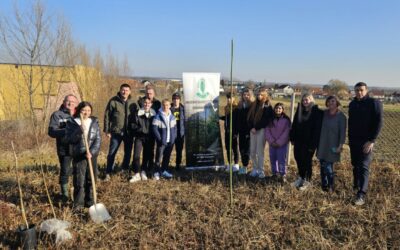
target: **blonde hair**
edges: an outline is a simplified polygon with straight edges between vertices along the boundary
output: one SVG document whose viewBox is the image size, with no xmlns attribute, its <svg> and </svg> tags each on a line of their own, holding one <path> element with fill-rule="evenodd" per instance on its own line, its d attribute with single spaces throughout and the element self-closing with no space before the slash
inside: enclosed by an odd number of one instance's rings
<svg viewBox="0 0 400 250">
<path fill-rule="evenodd" d="M 301 98 L 301 99 L 298 110 L 298 121 L 300 122 L 304 120 L 307 120 L 311 114 L 312 107 L 314 106 L 315 101 L 313 95 L 310 93 L 304 93 Z M 307 98 L 310 100 L 310 104 L 307 108 L 303 106 L 303 99 L 304 99 Z M 308 112 L 307 114 L 303 116 L 303 109 Z"/>
<path fill-rule="evenodd" d="M 235 98 L 234 97 L 233 95 L 230 99 L 232 100 L 232 110 L 235 110 L 238 106 L 238 104 Z M 225 115 L 228 115 L 230 112 L 230 106 L 231 106 L 227 101 L 227 103 L 224 109 L 225 111 Z M 229 99 L 228 97 L 227 100 Z"/>
<path fill-rule="evenodd" d="M 249 121 L 253 120 L 254 122 L 258 122 L 261 118 L 263 114 L 263 109 L 265 104 L 266 105 L 268 106 L 270 104 L 269 95 L 266 88 L 260 88 L 258 91 L 257 95 L 260 94 L 263 96 L 263 100 L 259 101 L 258 98 L 251 104 L 250 109 L 247 118 L 248 122 Z"/>
</svg>

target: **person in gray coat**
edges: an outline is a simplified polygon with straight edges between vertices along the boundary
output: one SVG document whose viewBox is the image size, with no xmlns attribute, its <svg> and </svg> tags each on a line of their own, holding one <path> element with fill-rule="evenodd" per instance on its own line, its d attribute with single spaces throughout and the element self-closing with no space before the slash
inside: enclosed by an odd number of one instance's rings
<svg viewBox="0 0 400 250">
<path fill-rule="evenodd" d="M 326 100 L 325 104 L 327 108 L 324 112 L 323 117 L 322 125 L 319 142 L 317 150 L 317 157 L 320 161 L 321 181 L 322 188 L 324 191 L 331 192 L 334 190 L 334 172 L 333 167 L 334 163 L 340 161 L 340 153 L 342 152 L 342 148 L 345 141 L 346 131 L 346 127 L 347 119 L 345 115 L 339 109 L 340 103 L 336 96 L 329 96 Z"/>
</svg>

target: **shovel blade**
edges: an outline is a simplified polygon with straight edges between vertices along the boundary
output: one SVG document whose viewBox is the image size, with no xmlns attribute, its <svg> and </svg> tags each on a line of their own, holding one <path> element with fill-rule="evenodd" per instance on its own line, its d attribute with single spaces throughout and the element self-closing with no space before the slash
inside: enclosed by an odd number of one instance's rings
<svg viewBox="0 0 400 250">
<path fill-rule="evenodd" d="M 95 223 L 99 224 L 111 219 L 111 217 L 103 203 L 98 203 L 94 205 L 92 205 L 89 209 L 89 214 L 91 218 Z"/>
</svg>

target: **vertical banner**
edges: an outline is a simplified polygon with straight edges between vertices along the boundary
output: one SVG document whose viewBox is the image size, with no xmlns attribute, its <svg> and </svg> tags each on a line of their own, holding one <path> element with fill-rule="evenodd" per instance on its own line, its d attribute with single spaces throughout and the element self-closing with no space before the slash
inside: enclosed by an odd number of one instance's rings
<svg viewBox="0 0 400 250">
<path fill-rule="evenodd" d="M 219 123 L 219 109 L 220 73 L 183 73 L 183 88 L 185 104 L 185 136 L 186 158 L 186 169 L 191 170 L 213 168 L 217 169 L 223 167 L 224 163 Z"/>
</svg>

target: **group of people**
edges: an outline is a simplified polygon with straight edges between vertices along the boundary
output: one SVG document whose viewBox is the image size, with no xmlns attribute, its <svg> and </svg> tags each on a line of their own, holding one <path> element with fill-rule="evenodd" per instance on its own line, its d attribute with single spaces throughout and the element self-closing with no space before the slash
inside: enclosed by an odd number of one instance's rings
<svg viewBox="0 0 400 250">
<path fill-rule="evenodd" d="M 324 191 L 330 192 L 334 191 L 334 163 L 339 162 L 346 136 L 346 129 L 348 124 L 348 134 L 351 158 L 353 169 L 353 188 L 357 192 L 354 202 L 358 206 L 364 204 L 368 186 L 369 168 L 372 157 L 372 151 L 376 139 L 382 127 L 382 106 L 379 100 L 369 97 L 367 85 L 361 81 L 354 86 L 355 97 L 349 104 L 348 122 L 347 118 L 340 109 L 341 104 L 337 96 L 328 96 L 325 101 L 326 109 L 322 110 L 316 105 L 312 94 L 307 93 L 303 95 L 295 113 L 293 121 L 285 114 L 285 104 L 278 102 L 272 108 L 268 94 L 267 89 L 261 87 L 254 98 L 250 89 L 243 89 L 238 103 L 230 93 L 227 94 L 227 104 L 224 109 L 225 113 L 220 119 L 225 121 L 225 142 L 229 165 L 233 154 L 232 171 L 237 171 L 241 174 L 246 173 L 250 158 L 252 162 L 252 169 L 249 173 L 250 177 L 264 178 L 264 150 L 266 142 L 268 142 L 272 179 L 285 183 L 287 170 L 286 164 L 289 141 L 293 146 L 294 156 L 298 171 L 298 177 L 292 184 L 300 190 L 306 190 L 311 186 L 312 168 L 312 159 L 315 153 L 320 163 L 321 186 Z M 239 167 L 239 151 L 242 159 L 242 167 Z"/>
<path fill-rule="evenodd" d="M 297 165 L 299 178 L 292 185 L 303 191 L 309 187 L 312 175 L 312 158 L 315 153 L 320 162 L 322 190 L 334 191 L 334 163 L 339 161 L 341 152 L 345 141 L 347 118 L 340 110 L 340 101 L 334 96 L 329 96 L 326 100 L 326 109 L 322 110 L 316 105 L 311 94 L 303 95 L 296 111 L 293 121 L 285 114 L 284 103 L 276 103 L 272 108 L 267 88 L 260 88 L 254 97 L 251 89 L 246 88 L 241 91 L 239 103 L 229 92 L 227 96 L 227 104 L 224 109 L 225 115 L 219 118 L 224 121 L 225 135 L 225 143 L 229 165 L 235 173 L 246 174 L 254 178 L 264 178 L 264 147 L 268 141 L 272 178 L 286 183 L 286 160 L 289 141 L 294 145 L 294 155 Z M 175 145 L 176 151 L 176 171 L 181 168 L 185 131 L 184 126 L 185 116 L 180 94 L 174 93 L 171 101 L 167 99 L 160 101 L 155 98 L 155 88 L 151 85 L 146 85 L 145 95 L 135 102 L 131 95 L 131 87 L 127 84 L 122 84 L 117 95 L 110 99 L 105 110 L 104 121 L 104 132 L 110 140 L 107 160 L 105 181 L 109 181 L 113 173 L 115 157 L 121 143 L 124 142 L 124 158 L 121 166 L 124 171 L 133 171 L 130 182 L 135 182 L 152 178 L 156 180 L 174 177 L 169 170 L 170 156 Z M 49 135 L 57 140 L 57 152 L 60 164 L 60 178 L 61 196 L 64 201 L 68 201 L 68 178 L 71 174 L 72 165 L 75 207 L 91 206 L 93 202 L 90 188 L 91 182 L 88 168 L 90 160 L 97 174 L 97 159 L 100 149 L 101 139 L 98 119 L 92 115 L 92 105 L 85 101 L 78 103 L 76 96 L 68 95 L 58 111 L 54 112 L 50 120 Z M 363 206 L 368 185 L 369 166 L 375 141 L 382 126 L 382 107 L 379 101 L 369 97 L 366 83 L 360 82 L 355 85 L 355 97 L 349 105 L 348 134 L 354 178 L 354 189 L 358 192 L 354 204 Z M 250 159 L 252 163 L 252 170 L 248 172 Z M 242 164 L 239 168 L 239 151 Z M 84 139 L 89 143 L 87 151 Z M 133 149 L 133 161 L 129 166 Z"/>
</svg>

